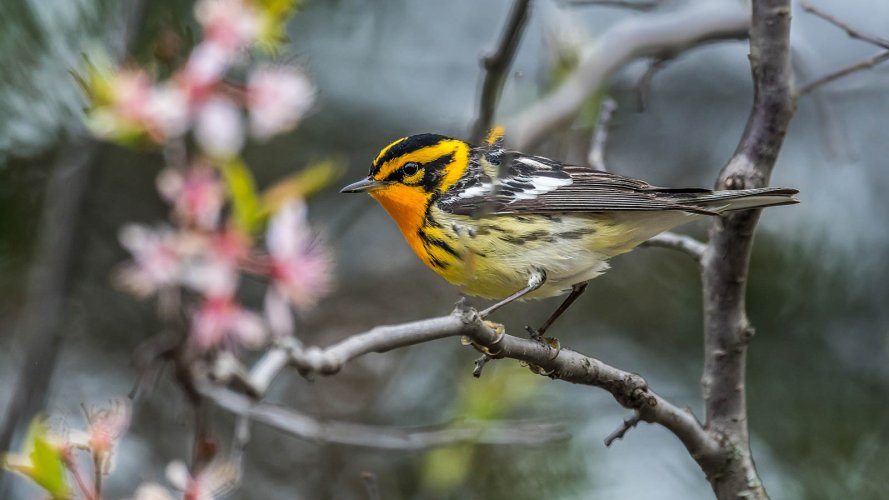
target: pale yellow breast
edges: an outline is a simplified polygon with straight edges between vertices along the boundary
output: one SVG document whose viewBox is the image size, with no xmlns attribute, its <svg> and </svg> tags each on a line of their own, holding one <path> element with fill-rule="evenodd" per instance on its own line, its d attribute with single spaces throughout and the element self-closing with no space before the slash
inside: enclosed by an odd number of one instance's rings
<svg viewBox="0 0 889 500">
<path fill-rule="evenodd" d="M 538 298 L 558 295 L 569 291 L 572 285 L 593 279 L 609 268 L 606 259 L 631 250 L 643 241 L 688 219 L 682 212 L 603 214 L 499 215 L 476 218 L 451 214 L 433 207 L 433 217 L 442 223 L 442 230 L 454 244 L 461 257 L 460 262 L 439 273 L 450 282 L 460 287 L 464 293 L 491 299 L 501 299 L 526 286 L 528 278 L 535 268 L 545 270 L 548 279 L 542 287 L 526 298 Z"/>
</svg>

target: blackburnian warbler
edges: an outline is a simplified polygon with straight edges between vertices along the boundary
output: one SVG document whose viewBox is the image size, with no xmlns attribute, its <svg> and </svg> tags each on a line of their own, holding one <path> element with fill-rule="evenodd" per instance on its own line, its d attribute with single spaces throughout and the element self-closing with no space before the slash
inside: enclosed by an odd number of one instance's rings
<svg viewBox="0 0 889 500">
<path fill-rule="evenodd" d="M 686 222 L 731 211 L 795 203 L 797 189 L 771 188 L 720 191 L 692 188 L 660 188 L 632 178 L 503 149 L 501 136 L 494 132 L 485 145 L 477 147 L 460 140 L 433 134 L 421 134 L 399 139 L 385 147 L 376 158 L 366 178 L 342 188 L 342 192 L 366 192 L 376 199 L 397 223 L 409 245 L 426 265 L 466 294 L 501 301 L 486 312 L 515 299 L 542 298 L 572 292 L 537 332 L 541 334 L 584 290 L 588 282 L 608 269 L 607 259 L 629 251 L 654 236 Z"/>
</svg>

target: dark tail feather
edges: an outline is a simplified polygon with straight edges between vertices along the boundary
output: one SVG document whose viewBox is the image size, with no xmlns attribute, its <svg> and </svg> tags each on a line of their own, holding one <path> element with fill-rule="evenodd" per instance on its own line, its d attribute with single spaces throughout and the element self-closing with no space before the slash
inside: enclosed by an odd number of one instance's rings
<svg viewBox="0 0 889 500">
<path fill-rule="evenodd" d="M 767 187 L 754 189 L 738 190 L 713 191 L 705 193 L 687 193 L 684 197 L 678 193 L 673 194 L 681 199 L 680 203 L 700 208 L 720 214 L 724 212 L 799 203 L 797 196 L 799 190 L 787 188 Z"/>
</svg>

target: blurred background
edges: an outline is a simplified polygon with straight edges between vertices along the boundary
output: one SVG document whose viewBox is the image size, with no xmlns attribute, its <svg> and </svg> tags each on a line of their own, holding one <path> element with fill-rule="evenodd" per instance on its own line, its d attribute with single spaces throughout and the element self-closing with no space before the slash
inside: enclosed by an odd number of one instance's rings
<svg viewBox="0 0 889 500">
<path fill-rule="evenodd" d="M 748 392 L 752 448 L 767 490 L 777 499 L 885 498 L 889 456 L 889 222 L 889 69 L 889 65 L 850 76 L 801 99 L 771 183 L 800 189 L 802 204 L 766 210 L 759 226 L 750 275 L 747 308 L 758 333 L 749 351 Z M 42 236 L 71 234 L 76 244 L 56 290 L 62 303 L 45 306 L 61 328 L 42 348 L 53 352 L 45 366 L 33 367 L 36 379 L 50 377 L 44 411 L 77 416 L 79 403 L 127 395 L 138 376 L 132 360 L 136 347 L 159 330 L 153 306 L 112 289 L 109 270 L 127 257 L 116 236 L 125 222 L 153 223 L 167 216 L 153 180 L 163 165 L 161 155 L 83 140 L 81 110 L 85 104 L 68 71 L 83 69 L 81 54 L 102 47 L 116 55 L 128 44 L 139 58 L 151 54 L 167 26 L 193 26 L 190 1 L 147 1 L 133 14 L 135 3 L 106 0 L 6 0 L 0 4 L 0 354 L 0 408 L 5 416 L 30 342 L 20 319 Z M 565 422 L 572 437 L 540 446 L 464 445 L 428 451 L 384 451 L 301 441 L 257 425 L 247 450 L 243 485 L 232 498 L 366 498 L 361 472 L 376 474 L 382 498 L 529 498 L 680 499 L 711 497 L 709 485 L 682 445 L 663 428 L 642 424 L 608 449 L 601 442 L 628 414 L 604 391 L 547 380 L 510 361 L 491 362 L 480 381 L 470 376 L 476 352 L 451 339 L 357 359 L 336 376 L 307 381 L 293 374 L 276 383 L 268 397 L 322 418 L 395 426 L 421 426 L 488 418 Z M 342 183 L 363 177 L 377 151 L 396 137 L 427 131 L 467 137 L 475 115 L 481 79 L 480 56 L 493 47 L 508 14 L 511 1 L 307 0 L 288 28 L 290 41 L 279 57 L 306 67 L 319 91 L 313 112 L 296 131 L 266 144 L 249 145 L 245 157 L 263 186 L 316 160 L 335 158 L 349 167 Z M 694 48 L 664 66 L 654 77 L 643 110 L 636 85 L 647 68 L 646 61 L 635 62 L 615 76 L 606 92 L 618 101 L 605 156 L 610 170 L 662 185 L 710 186 L 737 143 L 749 111 L 751 92 L 746 40 Z M 658 393 L 701 414 L 701 301 L 698 271 L 684 255 L 660 249 L 641 249 L 612 261 L 613 270 L 595 281 L 555 330 L 563 344 L 644 376 Z M 296 333 L 307 344 L 326 345 L 371 327 L 449 313 L 459 293 L 420 264 L 384 211 L 368 197 L 340 195 L 334 186 L 311 200 L 310 215 L 336 251 L 337 290 L 301 320 Z M 650 12 L 540 0 L 535 4 L 497 113 L 502 118 L 521 110 L 557 83 L 571 52 L 620 19 Z M 150 396 L 135 403 L 133 427 L 123 441 L 107 497 L 125 498 L 144 480 L 161 480 L 166 463 L 189 455 L 191 410 L 167 373 Z M 819 19 L 794 10 L 793 41 L 801 82 L 876 52 Z M 889 37 L 889 4 L 882 1 L 817 1 L 862 31 Z M 593 116 L 583 116 L 567 131 L 536 150 L 559 159 L 582 159 Z M 504 309 L 498 316 L 512 332 L 541 321 L 557 304 L 551 300 Z M 42 224 L 47 198 L 82 188 L 83 197 L 63 211 L 55 229 Z M 34 497 L 25 480 L 5 476 L 2 497 Z M 49 177 L 60 164 L 71 169 L 72 179 L 51 190 Z M 231 419 L 219 411 L 212 424 L 224 439 L 231 431 Z M 704 238 L 704 223 L 680 230 Z M 682 3 L 664 0 L 655 11 L 668 12 Z"/>
</svg>

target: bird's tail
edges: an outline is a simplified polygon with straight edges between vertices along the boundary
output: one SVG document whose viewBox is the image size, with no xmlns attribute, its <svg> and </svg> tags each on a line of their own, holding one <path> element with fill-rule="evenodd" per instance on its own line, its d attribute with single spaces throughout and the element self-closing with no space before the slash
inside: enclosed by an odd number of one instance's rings
<svg viewBox="0 0 889 500">
<path fill-rule="evenodd" d="M 796 195 L 799 190 L 788 188 L 767 187 L 754 189 L 738 190 L 711 191 L 689 192 L 684 193 L 678 192 L 671 193 L 681 204 L 698 208 L 717 214 L 732 211 L 798 203 L 799 201 Z"/>
</svg>

